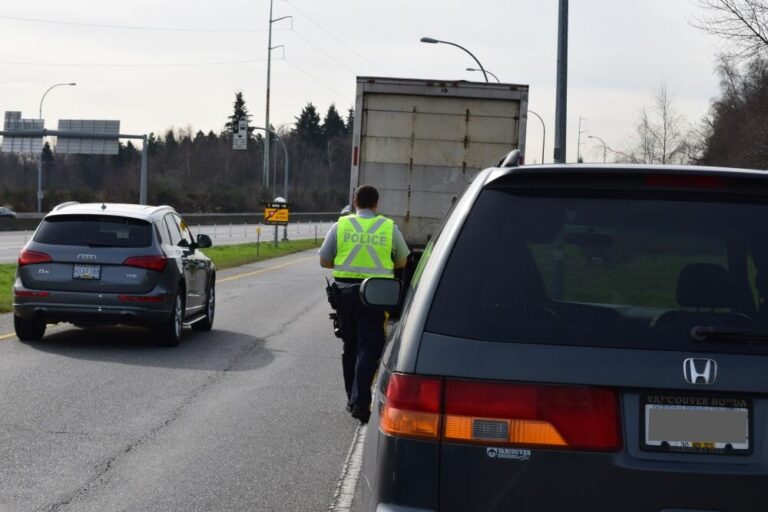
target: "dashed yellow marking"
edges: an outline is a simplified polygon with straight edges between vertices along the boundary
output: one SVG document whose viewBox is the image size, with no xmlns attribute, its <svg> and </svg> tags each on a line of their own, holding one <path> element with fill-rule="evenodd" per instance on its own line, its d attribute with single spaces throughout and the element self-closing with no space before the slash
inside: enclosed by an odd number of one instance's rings
<svg viewBox="0 0 768 512">
<path fill-rule="evenodd" d="M 0 341 L 8 339 L 15 338 L 16 337 L 15 333 L 10 333 L 8 334 L 0 335 Z"/>
<path fill-rule="evenodd" d="M 314 259 L 318 259 L 318 256 L 313 256 L 296 260 L 286 263 L 266 268 L 244 273 L 231 276 L 225 278 L 217 279 L 216 282 L 220 283 L 240 279 L 264 273 L 283 268 L 300 263 Z"/>
</svg>

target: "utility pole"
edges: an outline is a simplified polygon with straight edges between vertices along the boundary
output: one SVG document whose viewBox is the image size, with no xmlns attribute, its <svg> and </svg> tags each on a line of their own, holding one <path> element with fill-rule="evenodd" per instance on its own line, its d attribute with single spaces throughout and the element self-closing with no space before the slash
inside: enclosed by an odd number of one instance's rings
<svg viewBox="0 0 768 512">
<path fill-rule="evenodd" d="M 267 79 L 266 94 L 266 115 L 265 126 L 269 131 L 270 127 L 270 95 L 271 73 L 271 54 L 273 49 L 283 47 L 283 45 L 272 47 L 272 27 L 273 23 L 286 19 L 292 19 L 292 16 L 284 16 L 273 20 L 273 0 L 270 0 L 268 39 Z M 270 146 L 271 132 L 265 132 L 263 183 L 264 188 L 269 190 L 270 158 Z"/>
<path fill-rule="evenodd" d="M 568 0 L 560 0 L 559 5 L 559 20 L 558 43 L 557 70 L 556 110 L 555 121 L 555 140 L 554 159 L 555 163 L 565 163 L 566 159 L 566 134 L 567 112 L 567 79 L 568 57 Z"/>
</svg>

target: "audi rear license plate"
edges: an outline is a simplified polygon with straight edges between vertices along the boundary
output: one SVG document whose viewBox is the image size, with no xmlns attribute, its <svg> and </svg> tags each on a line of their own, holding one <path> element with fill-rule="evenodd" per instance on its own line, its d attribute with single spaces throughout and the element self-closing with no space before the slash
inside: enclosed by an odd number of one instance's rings
<svg viewBox="0 0 768 512">
<path fill-rule="evenodd" d="M 88 280 L 100 280 L 101 265 L 89 265 L 75 264 L 73 270 L 73 279 Z"/>
<path fill-rule="evenodd" d="M 750 439 L 751 429 L 751 404 L 749 400 L 740 398 L 693 395 L 680 395 L 650 394 L 643 397 L 642 406 L 642 423 L 643 429 L 642 448 L 647 450 L 684 453 L 742 455 L 751 453 L 752 447 Z"/>
</svg>

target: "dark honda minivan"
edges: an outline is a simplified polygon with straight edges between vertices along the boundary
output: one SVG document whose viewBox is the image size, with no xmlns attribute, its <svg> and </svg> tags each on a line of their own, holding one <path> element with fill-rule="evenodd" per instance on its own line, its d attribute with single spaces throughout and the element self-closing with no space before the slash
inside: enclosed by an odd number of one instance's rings
<svg viewBox="0 0 768 512">
<path fill-rule="evenodd" d="M 721 512 L 768 511 L 768 173 L 740 170 L 662 166 L 581 165 L 492 168 L 480 173 L 456 204 L 426 249 L 404 302 L 402 318 L 390 334 L 377 379 L 371 420 L 366 435 L 361 481 L 364 511 L 566 511 Z M 392 305 L 384 296 L 391 281 L 370 279 L 360 292 L 370 304 Z"/>
</svg>

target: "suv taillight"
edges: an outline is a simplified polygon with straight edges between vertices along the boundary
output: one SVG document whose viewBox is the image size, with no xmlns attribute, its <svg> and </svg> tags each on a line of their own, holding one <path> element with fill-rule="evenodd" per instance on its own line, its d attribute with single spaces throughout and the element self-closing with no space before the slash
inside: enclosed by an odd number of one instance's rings
<svg viewBox="0 0 768 512">
<path fill-rule="evenodd" d="M 608 389 L 570 386 L 528 385 L 418 377 L 393 373 L 389 379 L 381 410 L 380 427 L 383 432 L 395 436 L 441 439 L 448 442 L 554 448 L 577 450 L 615 452 L 621 448 L 617 393 Z"/>
<path fill-rule="evenodd" d="M 46 253 L 36 251 L 26 250 L 22 250 L 19 255 L 18 260 L 18 266 L 22 266 L 26 265 L 33 264 L 47 263 L 52 261 L 51 256 Z"/>
<path fill-rule="evenodd" d="M 124 266 L 127 266 L 141 268 L 161 272 L 165 269 L 167 262 L 167 258 L 164 256 L 156 256 L 136 256 L 127 258 L 123 263 Z"/>
</svg>

